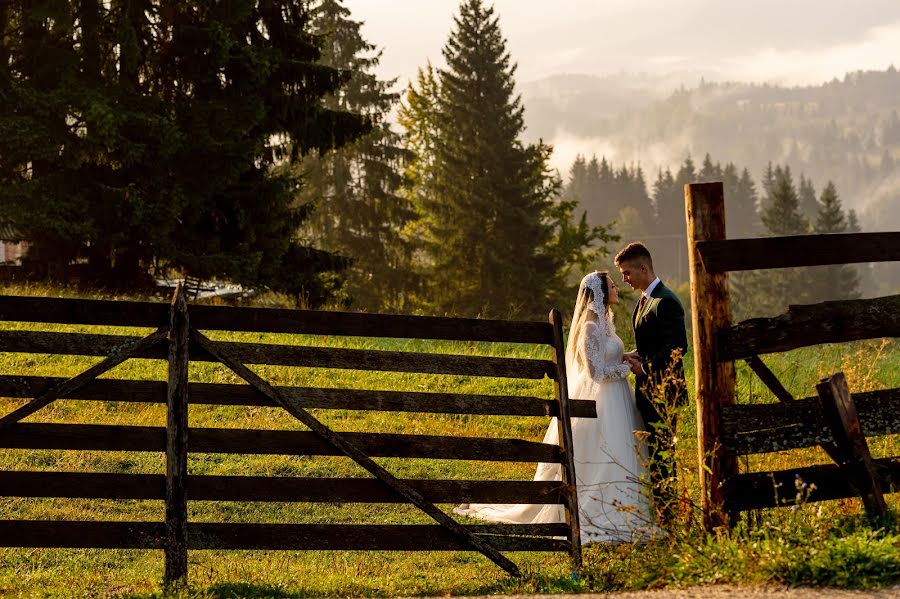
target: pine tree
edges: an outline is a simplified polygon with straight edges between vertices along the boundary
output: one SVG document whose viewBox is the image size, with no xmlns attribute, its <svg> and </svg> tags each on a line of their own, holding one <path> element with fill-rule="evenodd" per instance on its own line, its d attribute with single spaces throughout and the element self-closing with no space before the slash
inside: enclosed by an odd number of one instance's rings
<svg viewBox="0 0 900 599">
<path fill-rule="evenodd" d="M 807 179 L 803 174 L 801 174 L 798 191 L 799 207 L 801 214 L 811 222 L 816 219 L 819 208 L 819 203 L 817 199 L 815 189 L 811 180 Z"/>
<path fill-rule="evenodd" d="M 720 164 L 718 163 L 713 164 L 710 154 L 707 153 L 701 166 L 701 169 L 698 175 L 699 180 L 703 182 L 718 181 L 723 179 L 723 171 Z"/>
<path fill-rule="evenodd" d="M 402 136 L 403 145 L 410 154 L 405 175 L 410 184 L 405 190 L 417 213 L 421 216 L 431 212 L 427 202 L 435 194 L 434 169 L 435 146 L 438 135 L 438 125 L 440 85 L 433 67 L 430 62 L 423 68 L 419 68 L 416 82 L 410 82 L 398 112 L 398 121 L 404 132 Z M 428 229 L 425 222 L 418 222 L 415 228 L 417 236 L 423 236 Z"/>
<path fill-rule="evenodd" d="M 564 189 L 563 196 L 566 200 L 573 200 L 581 203 L 587 196 L 588 190 L 587 186 L 588 180 L 587 162 L 585 158 L 582 154 L 578 154 L 570 168 L 569 177 Z"/>
<path fill-rule="evenodd" d="M 808 220 L 800 213 L 798 193 L 793 181 L 790 166 L 776 166 L 773 175 L 774 179 L 767 205 L 761 214 L 761 219 L 767 234 L 773 236 L 787 236 L 807 234 L 810 228 Z M 762 301 L 764 313 L 782 312 L 791 303 L 808 303 L 811 299 L 811 289 L 813 282 L 808 269 L 790 268 L 773 271 L 762 271 L 758 272 L 763 278 L 764 297 Z"/>
<path fill-rule="evenodd" d="M 605 232 L 574 222 L 574 205 L 554 200 L 562 184 L 548 166 L 550 148 L 543 144 L 525 145 L 519 140 L 524 129 L 521 99 L 514 93 L 514 66 L 511 62 L 495 11 L 480 0 L 465 0 L 454 19 L 454 28 L 443 50 L 448 69 L 439 71 L 436 128 L 431 165 L 434 180 L 427 201 L 421 204 L 426 213 L 429 262 L 429 310 L 438 313 L 543 316 L 552 298 L 566 287 L 566 267 L 583 259 L 590 244 Z"/>
<path fill-rule="evenodd" d="M 777 166 L 773 173 L 773 183 L 767 186 L 767 203 L 761 215 L 761 220 L 768 234 L 774 236 L 784 236 L 805 234 L 809 232 L 808 220 L 800 211 L 799 196 L 793 181 L 790 167 Z"/>
<path fill-rule="evenodd" d="M 392 130 L 387 119 L 399 96 L 389 90 L 396 82 L 379 80 L 373 72 L 380 60 L 381 51 L 364 39 L 361 31 L 362 23 L 353 19 L 341 0 L 320 0 L 312 6 L 312 31 L 324 40 L 321 64 L 352 75 L 339 93 L 326 97 L 322 105 L 331 110 L 364 114 L 375 123 L 372 131 L 354 143 L 321 156 L 311 156 L 296 167 L 306 184 L 299 198 L 300 202 L 314 207 L 305 227 L 317 246 L 352 259 L 344 291 L 356 307 L 368 310 L 405 310 L 417 283 L 412 264 L 414 244 L 404 233 L 416 216 L 410 201 L 402 192 L 409 152 L 401 147 L 400 136 Z"/>
<path fill-rule="evenodd" d="M 735 192 L 737 201 L 733 204 L 736 209 L 731 212 L 737 216 L 734 220 L 737 224 L 734 237 L 751 237 L 758 236 L 762 228 L 762 224 L 760 220 L 758 207 L 759 203 L 757 192 L 754 182 L 748 170 L 744 168 L 741 173 Z"/>
<path fill-rule="evenodd" d="M 819 301 L 842 299 L 855 299 L 860 297 L 859 286 L 859 275 L 856 265 L 830 265 L 811 269 L 814 286 L 812 291 L 814 300 Z M 823 190 L 819 202 L 819 207 L 813 232 L 820 234 L 842 233 L 847 231 L 847 222 L 844 215 L 839 197 L 833 183 L 830 180 Z"/>
<path fill-rule="evenodd" d="M 319 100 L 342 86 L 344 75 L 316 62 L 320 53 L 308 26 L 308 14 L 303 0 L 276 0 L 264 3 L 234 0 L 227 11 L 213 9 L 207 2 L 160 0 L 69 1 L 14 2 L 13 11 L 23 24 L 2 39 L 6 61 L 0 97 L 0 153 L 11 166 L 0 194 L 0 206 L 16 206 L 15 226 L 31 241 L 28 258 L 35 270 L 48 272 L 74 261 L 86 261 L 96 283 L 135 282 L 155 264 L 204 277 L 223 277 L 251 286 L 286 291 L 313 304 L 323 300 L 343 263 L 338 256 L 302 245 L 295 234 L 307 211 L 290 205 L 301 182 L 288 174 L 271 172 L 276 163 L 295 160 L 304 152 L 338 147 L 360 135 L 367 126 L 361 115 L 324 109 Z"/>
</svg>

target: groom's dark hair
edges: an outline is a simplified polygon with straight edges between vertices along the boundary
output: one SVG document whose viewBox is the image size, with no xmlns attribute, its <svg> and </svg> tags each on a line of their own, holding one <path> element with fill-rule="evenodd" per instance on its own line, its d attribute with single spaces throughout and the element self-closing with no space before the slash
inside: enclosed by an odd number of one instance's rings
<svg viewBox="0 0 900 599">
<path fill-rule="evenodd" d="M 653 267 L 651 254 L 644 244 L 637 242 L 631 242 L 615 256 L 614 261 L 617 266 L 623 262 L 640 261 L 645 261 L 652 270 Z"/>
</svg>

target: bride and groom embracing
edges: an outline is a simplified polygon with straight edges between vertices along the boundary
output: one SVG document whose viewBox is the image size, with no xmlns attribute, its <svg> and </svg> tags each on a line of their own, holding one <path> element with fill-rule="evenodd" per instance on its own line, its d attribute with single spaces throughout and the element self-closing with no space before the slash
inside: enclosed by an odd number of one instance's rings
<svg viewBox="0 0 900 599">
<path fill-rule="evenodd" d="M 568 336 L 565 356 L 569 398 L 596 401 L 597 418 L 574 418 L 571 423 L 582 543 L 611 543 L 647 541 L 658 535 L 671 516 L 674 499 L 670 490 L 673 475 L 675 420 L 670 410 L 686 401 L 687 394 L 681 358 L 687 347 L 683 308 L 677 296 L 656 277 L 650 253 L 642 243 L 631 243 L 614 257 L 624 281 L 641 295 L 632 317 L 637 350 L 625 353 L 623 341 L 615 334 L 611 306 L 619 303 L 618 289 L 607 272 L 591 272 L 582 279 Z M 522 524 L 564 522 L 563 508 L 559 505 L 464 504 L 454 509 L 455 513 L 491 521 Z M 540 463 L 533 480 L 561 480 L 561 465 Z M 559 444 L 558 428 L 554 418 L 544 436 L 543 443 Z M 634 393 L 628 381 L 629 372 L 635 375 Z"/>
</svg>

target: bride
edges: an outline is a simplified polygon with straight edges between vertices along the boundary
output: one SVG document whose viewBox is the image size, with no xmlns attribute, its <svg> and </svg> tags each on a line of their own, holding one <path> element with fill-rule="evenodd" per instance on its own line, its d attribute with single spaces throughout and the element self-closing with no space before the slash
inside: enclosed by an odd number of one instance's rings
<svg viewBox="0 0 900 599">
<path fill-rule="evenodd" d="M 645 430 L 628 379 L 630 367 L 623 359 L 624 343 L 615 333 L 610 306 L 619 302 L 617 288 L 606 272 L 591 272 L 581 282 L 566 349 L 569 398 L 596 401 L 597 418 L 576 418 L 572 420 L 573 445 L 582 543 L 609 543 L 645 541 L 658 532 L 651 522 L 651 503 L 645 486 L 649 478 L 646 471 L 647 453 L 645 445 L 634 432 Z M 522 524 L 565 522 L 562 505 L 463 504 L 452 510 L 457 514 L 498 522 Z M 561 480 L 560 464 L 539 463 L 534 480 Z M 559 444 L 558 425 L 554 417 L 543 439 L 544 443 Z"/>
</svg>

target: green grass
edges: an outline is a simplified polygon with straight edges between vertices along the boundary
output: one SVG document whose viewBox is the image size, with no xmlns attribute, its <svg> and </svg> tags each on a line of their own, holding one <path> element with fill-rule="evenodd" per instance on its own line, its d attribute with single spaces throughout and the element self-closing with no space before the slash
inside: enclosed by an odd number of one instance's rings
<svg viewBox="0 0 900 599">
<path fill-rule="evenodd" d="M 566 554 L 509 554 L 526 575 L 514 580 L 479 554 L 464 552 L 232 552 L 194 551 L 189 554 L 190 586 L 171 595 L 189 597 L 271 597 L 440 595 L 606 591 L 722 582 L 751 584 L 774 581 L 795 584 L 874 588 L 900 581 L 900 535 L 893 519 L 873 528 L 860 517 L 859 501 L 850 499 L 761 512 L 752 528 L 743 525 L 731 532 L 705 536 L 697 527 L 696 511 L 688 512 L 672 538 L 652 544 L 587 547 L 583 574 L 574 578 Z M 161 596 L 163 557 L 160 551 L 108 550 L 0 549 L 0 596 Z M 867 342 L 798 350 L 763 358 L 796 397 L 814 395 L 814 385 L 821 377 L 843 369 L 853 391 L 900 387 L 900 353 L 892 343 Z M 308 386 L 554 396 L 550 381 L 515 381 L 485 378 L 256 366 L 251 368 L 274 384 Z M 317 410 L 315 415 L 336 430 L 541 439 L 548 423 L 545 418 L 404 414 L 340 410 Z M 387 505 L 190 502 L 191 521 L 323 523 L 428 523 L 429 519 L 408 506 Z M 1 519 L 163 520 L 162 501 L 133 501 L 0 498 Z M 190 455 L 190 474 L 301 476 L 365 476 L 364 472 L 347 459 L 334 457 Z M 162 454 L 122 452 L 0 450 L 0 469 L 164 473 Z M 497 344 L 216 333 L 213 338 L 256 342 L 547 358 L 547 348 Z M 76 422 L 164 426 L 164 407 L 124 402 L 58 401 L 27 419 L 34 422 Z M 533 465 L 513 463 L 380 459 L 380 463 L 402 478 L 531 479 Z M 191 426 L 287 429 L 304 428 L 280 409 L 217 406 L 191 406 Z M 0 373 L 72 377 L 99 358 L 11 354 L 0 354 Z M 695 417 L 689 406 L 679 420 L 678 451 L 681 484 L 693 503 L 697 503 Z M 753 470 L 784 469 L 829 461 L 819 449 L 808 449 L 752 457 L 743 466 Z M 103 377 L 165 380 L 165 366 L 160 362 L 132 359 Z M 743 402 L 771 402 L 775 399 L 738 363 L 738 399 Z M 219 365 L 191 363 L 191 381 L 237 383 L 237 377 Z M 896 437 L 872 439 L 872 452 L 879 456 L 900 454 Z M 85 327 L 3 324 L 4 328 L 84 331 Z M 93 326 L 90 331 L 107 334 L 147 334 L 147 330 Z M 0 398 L 0 412 L 7 413 L 23 401 Z M 45 294 L 42 288 L 19 289 L 12 293 Z M 689 379 L 693 367 L 688 355 Z"/>
</svg>

